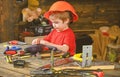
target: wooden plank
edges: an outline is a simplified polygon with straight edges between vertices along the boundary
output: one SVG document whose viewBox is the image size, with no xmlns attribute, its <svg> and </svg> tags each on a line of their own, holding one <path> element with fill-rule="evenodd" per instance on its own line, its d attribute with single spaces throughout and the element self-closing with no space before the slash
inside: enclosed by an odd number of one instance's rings
<svg viewBox="0 0 120 77">
<path fill-rule="evenodd" d="M 97 30 L 95 29 L 85 29 L 87 30 L 84 29 L 82 30 L 72 30 L 76 33 L 77 32 L 95 32 Z"/>
<path fill-rule="evenodd" d="M 29 70 L 31 69 L 27 68 L 14 68 L 12 64 L 5 64 L 5 63 L 1 65 L 0 64 L 0 68 L 4 68 L 4 69 L 15 72 L 21 74 L 30 76 L 28 75 L 30 75 L 30 71 Z"/>
<path fill-rule="evenodd" d="M 102 70 L 110 69 L 114 69 L 116 67 L 113 65 L 101 65 L 99 66 L 95 66 L 87 67 L 83 68 L 79 66 L 71 66 L 59 67 L 54 67 L 55 70 L 59 70 L 70 69 L 83 70 L 91 70 L 104 69 Z"/>
<path fill-rule="evenodd" d="M 49 53 L 42 53 L 44 54 L 40 54 L 41 58 L 50 58 L 51 54 Z M 63 53 L 58 53 L 53 55 L 55 56 L 53 57 L 59 57 L 63 55 Z"/>
<path fill-rule="evenodd" d="M 37 36 L 33 37 L 25 37 L 24 39 L 25 43 L 30 44 L 32 44 L 32 41 L 37 38 L 43 39 L 45 36 Z"/>
<path fill-rule="evenodd" d="M 10 77 L 8 76 L 13 77 L 20 77 L 25 76 L 25 77 L 29 75 L 24 76 L 26 75 L 25 74 L 18 72 L 15 70 L 10 70 L 3 67 L 0 67 L 0 77 Z"/>
</svg>

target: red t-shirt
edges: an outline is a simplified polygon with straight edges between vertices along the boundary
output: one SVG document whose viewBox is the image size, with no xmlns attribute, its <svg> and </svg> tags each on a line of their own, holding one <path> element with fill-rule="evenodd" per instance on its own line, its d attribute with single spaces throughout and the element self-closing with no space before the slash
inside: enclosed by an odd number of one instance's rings
<svg viewBox="0 0 120 77">
<path fill-rule="evenodd" d="M 62 45 L 65 44 L 69 46 L 69 51 L 67 52 L 69 52 L 71 56 L 75 54 L 76 46 L 75 40 L 75 36 L 73 32 L 69 27 L 68 29 L 61 32 L 58 32 L 54 29 L 49 33 L 47 37 L 44 38 L 44 40 L 45 40 L 58 45 Z"/>
</svg>

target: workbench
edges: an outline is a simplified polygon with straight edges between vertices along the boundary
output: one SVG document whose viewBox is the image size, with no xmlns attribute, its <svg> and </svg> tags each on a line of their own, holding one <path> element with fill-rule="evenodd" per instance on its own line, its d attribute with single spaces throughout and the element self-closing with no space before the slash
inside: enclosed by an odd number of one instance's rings
<svg viewBox="0 0 120 77">
<path fill-rule="evenodd" d="M 38 68 L 39 67 L 43 66 L 45 64 L 50 63 L 50 57 L 46 58 L 41 58 L 41 57 L 39 54 L 37 57 L 33 56 L 28 58 L 23 59 L 27 62 L 27 65 L 23 68 L 16 68 L 12 65 L 14 64 L 9 63 L 6 61 L 3 53 L 5 50 L 4 44 L 5 45 L 7 45 L 6 41 L 5 43 L 1 43 L 0 46 L 0 77 L 30 77 L 30 71 Z M 117 70 L 104 70 L 105 74 L 105 77 L 120 77 L 120 70 L 119 69 Z M 19 45 L 20 47 L 24 49 L 26 47 L 31 46 L 29 45 Z M 57 58 L 58 57 L 54 58 L 57 59 Z M 64 66 L 65 65 L 61 66 L 64 67 Z"/>
<path fill-rule="evenodd" d="M 1 43 L 0 46 L 0 77 L 9 77 L 7 76 L 12 77 L 21 77 L 25 75 L 25 77 L 28 76 L 30 76 L 30 70 L 35 69 L 41 66 L 46 63 L 49 63 L 50 59 L 49 61 L 50 58 L 45 58 L 44 61 L 39 57 L 41 56 L 34 57 L 36 56 L 29 57 L 31 58 L 27 58 L 23 59 L 27 62 L 27 66 L 26 66 L 23 68 L 15 68 L 13 65 L 13 64 L 7 62 L 5 59 L 3 52 L 5 51 L 5 47 L 4 46 L 9 44 L 5 43 Z M 21 47 L 23 49 L 26 47 L 30 46 L 28 45 L 19 45 L 19 47 Z"/>
</svg>

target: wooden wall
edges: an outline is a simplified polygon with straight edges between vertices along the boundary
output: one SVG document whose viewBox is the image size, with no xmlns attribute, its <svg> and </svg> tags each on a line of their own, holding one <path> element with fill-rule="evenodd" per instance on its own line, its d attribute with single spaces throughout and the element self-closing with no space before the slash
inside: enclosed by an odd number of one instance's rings
<svg viewBox="0 0 120 77">
<path fill-rule="evenodd" d="M 15 30 L 16 28 L 15 24 L 19 22 L 20 20 L 21 22 L 21 9 L 23 8 L 25 4 L 23 3 L 17 3 L 16 0 L 0 0 L 0 38 L 1 42 L 7 41 L 15 39 L 17 39 Z"/>
<path fill-rule="evenodd" d="M 101 26 L 109 26 L 116 25 L 120 26 L 120 16 L 119 18 L 120 10 L 120 0 L 65 0 L 71 3 L 75 8 L 79 16 L 79 20 L 71 25 L 71 28 L 74 30 L 93 29 L 97 29 Z M 24 2 L 16 2 L 16 0 L 0 0 L 0 39 L 2 42 L 15 39 L 18 39 L 18 36 L 16 28 L 17 28 L 15 24 L 16 24 L 22 20 L 21 9 L 24 9 L 22 8 L 27 7 L 27 0 L 24 0 Z M 40 8 L 44 11 L 42 11 L 43 13 L 48 10 L 50 6 L 53 2 L 58 1 L 56 0 L 39 0 L 40 2 Z"/>
<path fill-rule="evenodd" d="M 78 16 L 79 14 L 79 19 L 76 23 L 72 24 L 76 26 L 71 26 L 72 28 L 76 30 L 77 29 L 95 29 L 100 27 L 101 26 L 111 26 L 117 24 L 115 25 L 119 25 L 120 23 L 120 16 L 119 18 L 120 10 L 120 0 L 65 0 L 71 3 L 74 7 L 76 9 Z M 40 6 L 44 9 L 43 10 L 47 11 L 45 10 L 49 8 L 49 4 L 50 5 L 55 1 L 57 0 L 53 0 L 49 3 L 48 4 L 48 0 L 41 0 L 44 1 L 40 4 L 43 4 Z M 45 5 L 47 6 L 44 6 Z"/>
</svg>

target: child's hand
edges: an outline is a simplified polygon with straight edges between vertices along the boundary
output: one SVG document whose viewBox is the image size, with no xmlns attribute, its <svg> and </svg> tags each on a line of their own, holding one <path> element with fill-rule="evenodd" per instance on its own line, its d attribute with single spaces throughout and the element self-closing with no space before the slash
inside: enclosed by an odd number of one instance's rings
<svg viewBox="0 0 120 77">
<path fill-rule="evenodd" d="M 32 42 L 32 45 L 36 44 L 40 44 L 40 40 L 42 39 L 38 38 L 36 40 L 35 38 Z"/>
<path fill-rule="evenodd" d="M 43 40 L 42 41 L 41 39 L 40 44 L 46 45 L 47 43 L 47 41 Z"/>
</svg>

